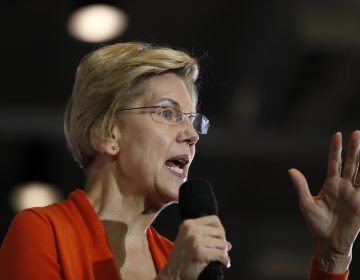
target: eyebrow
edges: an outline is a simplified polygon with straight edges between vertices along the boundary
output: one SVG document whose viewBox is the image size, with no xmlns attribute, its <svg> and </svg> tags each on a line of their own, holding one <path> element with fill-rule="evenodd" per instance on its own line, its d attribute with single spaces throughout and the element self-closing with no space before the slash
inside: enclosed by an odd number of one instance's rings
<svg viewBox="0 0 360 280">
<path fill-rule="evenodd" d="M 158 104 L 162 102 L 168 102 L 175 106 L 176 107 L 180 110 L 181 110 L 181 107 L 179 103 L 175 100 L 171 98 L 165 97 L 163 98 L 158 99 L 160 100 L 155 100 L 155 104 Z M 196 113 L 196 110 L 195 111 Z"/>
<path fill-rule="evenodd" d="M 178 107 L 179 108 L 180 108 L 180 104 L 176 101 L 174 99 L 168 98 L 162 98 L 158 100 L 157 99 L 156 103 L 159 103 L 167 101 L 168 102 Z"/>
</svg>

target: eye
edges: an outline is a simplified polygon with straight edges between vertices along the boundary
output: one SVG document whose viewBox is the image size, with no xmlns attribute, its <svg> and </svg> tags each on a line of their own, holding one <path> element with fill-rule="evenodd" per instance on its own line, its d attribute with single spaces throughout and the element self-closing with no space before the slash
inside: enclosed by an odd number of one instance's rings
<svg viewBox="0 0 360 280">
<path fill-rule="evenodd" d="M 195 123 L 194 122 L 196 118 L 196 114 L 192 113 L 189 113 L 188 116 L 191 123 Z"/>
<path fill-rule="evenodd" d="M 160 113 L 161 117 L 168 121 L 170 121 L 174 120 L 176 113 L 174 109 L 170 108 L 161 108 Z"/>
</svg>

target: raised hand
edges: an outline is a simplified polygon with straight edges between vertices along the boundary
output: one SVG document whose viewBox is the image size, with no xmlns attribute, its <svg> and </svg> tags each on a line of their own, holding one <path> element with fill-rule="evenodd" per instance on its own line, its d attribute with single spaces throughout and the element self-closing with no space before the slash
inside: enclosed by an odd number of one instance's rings
<svg viewBox="0 0 360 280">
<path fill-rule="evenodd" d="M 187 280 L 198 279 L 199 275 L 208 264 L 212 261 L 218 261 L 222 263 L 228 268 L 230 265 L 230 260 L 228 254 L 231 245 L 226 241 L 224 229 L 218 217 L 214 215 L 210 216 L 205 216 L 200 218 L 184 220 L 180 226 L 178 234 L 172 251 L 167 264 L 157 277 L 157 279 L 182 279 Z"/>
<path fill-rule="evenodd" d="M 332 138 L 329 155 L 327 176 L 321 191 L 316 196 L 312 196 L 305 178 L 301 172 L 295 169 L 289 170 L 289 174 L 292 181 L 298 194 L 299 200 L 299 205 L 314 241 L 314 256 L 320 266 L 330 272 L 337 273 L 341 273 L 347 270 L 351 261 L 352 251 L 352 246 L 358 234 L 360 227 L 360 176 L 358 172 L 359 162 L 360 140 L 360 131 L 354 131 L 350 137 L 347 154 L 343 168 L 341 155 L 342 145 L 342 135 L 338 132 Z"/>
</svg>

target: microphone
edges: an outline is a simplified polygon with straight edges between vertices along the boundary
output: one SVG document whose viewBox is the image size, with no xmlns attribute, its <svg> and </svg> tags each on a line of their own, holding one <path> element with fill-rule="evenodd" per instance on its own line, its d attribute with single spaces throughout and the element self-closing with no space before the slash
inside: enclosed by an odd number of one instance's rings
<svg viewBox="0 0 360 280">
<path fill-rule="evenodd" d="M 179 195 L 179 205 L 181 220 L 192 219 L 210 215 L 218 215 L 218 209 L 216 200 L 215 195 L 213 189 L 211 185 L 208 181 L 201 179 L 190 179 L 184 183 L 180 186 Z M 215 262 L 210 262 L 208 265 L 199 276 L 198 280 L 219 280 L 223 279 L 224 265 L 217 261 Z"/>
</svg>

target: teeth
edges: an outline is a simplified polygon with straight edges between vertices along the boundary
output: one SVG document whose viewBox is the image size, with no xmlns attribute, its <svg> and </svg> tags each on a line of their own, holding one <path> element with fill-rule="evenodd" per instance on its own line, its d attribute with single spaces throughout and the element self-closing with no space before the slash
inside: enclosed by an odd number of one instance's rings
<svg viewBox="0 0 360 280">
<path fill-rule="evenodd" d="M 176 166 L 168 166 L 168 167 L 170 170 L 180 174 L 182 174 L 184 170 Z"/>
</svg>

